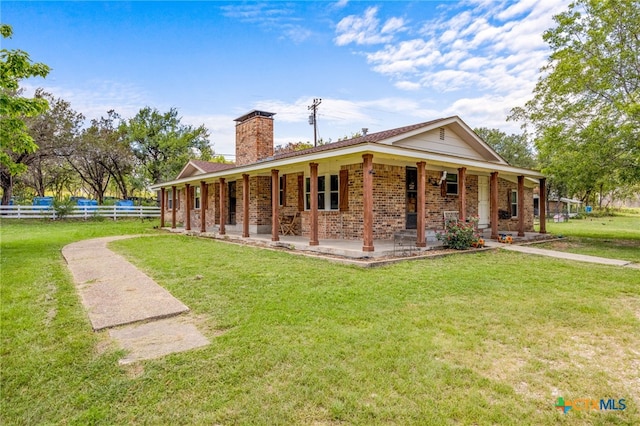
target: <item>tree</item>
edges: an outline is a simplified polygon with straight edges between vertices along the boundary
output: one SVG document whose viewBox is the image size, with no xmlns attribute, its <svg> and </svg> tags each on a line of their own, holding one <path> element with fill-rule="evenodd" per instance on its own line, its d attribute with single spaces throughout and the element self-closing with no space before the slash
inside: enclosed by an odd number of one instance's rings
<svg viewBox="0 0 640 426">
<path fill-rule="evenodd" d="M 140 112 L 121 127 L 137 160 L 141 173 L 151 184 L 174 178 L 190 158 L 209 160 L 213 153 L 209 143 L 209 134 L 204 125 L 196 128 L 192 126 L 181 124 L 177 109 L 173 108 L 163 114 L 156 109 L 145 107 Z"/>
<path fill-rule="evenodd" d="M 306 149 L 313 148 L 314 146 L 312 142 L 306 142 L 301 141 L 297 142 L 290 142 L 285 145 L 277 145 L 274 150 L 275 155 L 305 150 Z"/>
<path fill-rule="evenodd" d="M 98 143 L 104 154 L 99 157 L 100 164 L 106 169 L 116 185 L 123 199 L 129 198 L 129 194 L 130 176 L 133 171 L 135 161 L 135 157 L 132 152 L 120 121 L 120 117 L 115 111 L 109 110 L 106 116 L 92 123 L 97 127 L 100 140 Z"/>
<path fill-rule="evenodd" d="M 103 204 L 104 196 L 109 184 L 111 177 L 109 171 L 104 165 L 108 160 L 108 152 L 110 148 L 109 144 L 104 141 L 108 138 L 104 134 L 110 132 L 109 128 L 105 129 L 101 120 L 93 119 L 90 127 L 82 131 L 82 134 L 73 141 L 64 151 L 64 156 L 68 163 L 84 182 L 88 185 L 99 204 Z"/>
<path fill-rule="evenodd" d="M 18 178 L 25 183 L 25 185 L 34 189 L 37 195 L 44 196 L 46 190 L 58 187 L 69 179 L 69 170 L 60 154 L 67 146 L 71 145 L 80 132 L 85 117 L 71 108 L 70 103 L 60 98 L 56 99 L 53 95 L 38 88 L 36 96 L 46 100 L 51 107 L 40 116 L 25 119 L 29 134 L 38 146 L 38 150 L 29 154 L 24 154 L 20 162 L 28 167 L 27 171 Z"/>
<path fill-rule="evenodd" d="M 481 128 L 477 128 L 473 131 L 486 142 L 501 156 L 510 164 L 514 166 L 532 169 L 537 166 L 535 155 L 531 147 L 526 134 L 522 135 L 513 134 L 509 135 L 497 129 Z"/>
<path fill-rule="evenodd" d="M 40 63 L 33 63 L 26 52 L 19 50 L 0 49 L 0 184 L 3 190 L 2 204 L 8 204 L 11 197 L 11 190 L 13 177 L 26 170 L 26 166 L 21 163 L 22 156 L 32 153 L 38 148 L 32 138 L 28 133 L 24 120 L 25 117 L 33 117 L 46 111 L 48 107 L 47 100 L 36 97 L 31 99 L 20 96 L 19 84 L 20 80 L 31 77 L 46 77 L 50 70 L 47 65 Z M 4 38 L 11 38 L 13 34 L 12 26 L 0 23 L 0 35 Z"/>
<path fill-rule="evenodd" d="M 640 2 L 636 0 L 576 0 L 567 11 L 554 17 L 557 25 L 544 33 L 543 38 L 550 46 L 552 53 L 534 90 L 532 99 L 522 107 L 513 109 L 510 119 L 524 120 L 524 127 L 532 126 L 536 144 L 544 172 L 557 181 L 562 181 L 570 193 L 580 193 L 587 199 L 593 191 L 620 185 L 632 185 L 640 180 Z"/>
</svg>

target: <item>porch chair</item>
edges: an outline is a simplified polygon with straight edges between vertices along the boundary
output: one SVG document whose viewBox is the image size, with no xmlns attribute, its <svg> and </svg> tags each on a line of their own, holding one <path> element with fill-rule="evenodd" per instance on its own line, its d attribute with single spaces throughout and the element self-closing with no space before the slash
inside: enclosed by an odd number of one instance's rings
<svg viewBox="0 0 640 426">
<path fill-rule="evenodd" d="M 457 211 L 444 211 L 443 213 L 444 223 L 445 229 L 449 223 L 452 222 L 458 222 L 459 220 L 459 212 Z"/>
<path fill-rule="evenodd" d="M 294 212 L 296 213 L 292 216 L 281 216 L 280 221 L 280 231 L 282 235 L 295 235 L 296 225 L 296 220 L 298 216 L 298 212 Z"/>
</svg>

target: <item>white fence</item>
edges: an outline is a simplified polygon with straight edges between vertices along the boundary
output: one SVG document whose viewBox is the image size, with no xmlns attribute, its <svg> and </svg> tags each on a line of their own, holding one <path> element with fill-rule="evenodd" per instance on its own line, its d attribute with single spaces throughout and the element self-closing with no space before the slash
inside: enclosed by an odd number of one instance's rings
<svg viewBox="0 0 640 426">
<path fill-rule="evenodd" d="M 106 217 L 115 220 L 119 218 L 151 218 L 160 217 L 161 211 L 159 207 L 151 206 L 117 206 L 74 206 L 64 214 L 64 218 L 76 218 L 87 219 L 95 217 Z M 22 206 L 12 205 L 10 206 L 0 205 L 0 218 L 5 219 L 57 219 L 61 217 L 52 206 Z"/>
</svg>

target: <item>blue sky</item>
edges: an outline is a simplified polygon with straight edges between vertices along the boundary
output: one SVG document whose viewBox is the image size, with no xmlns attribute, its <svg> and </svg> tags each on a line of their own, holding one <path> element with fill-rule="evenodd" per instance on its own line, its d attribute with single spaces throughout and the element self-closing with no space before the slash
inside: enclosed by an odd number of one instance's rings
<svg viewBox="0 0 640 426">
<path fill-rule="evenodd" d="M 318 111 L 319 138 L 335 140 L 366 128 L 373 132 L 457 114 L 472 127 L 495 127 L 510 133 L 519 133 L 518 123 L 505 122 L 509 111 L 529 99 L 541 68 L 550 54 L 541 34 L 553 25 L 552 16 L 568 9 L 568 0 L 365 1 L 254 1 L 240 2 L 210 1 L 184 2 L 26 2 L 2 0 L 1 21 L 14 27 L 14 38 L 1 41 L 4 48 L 26 50 L 34 61 L 46 63 L 53 69 L 47 79 L 29 79 L 22 84 L 29 94 L 38 86 L 70 102 L 75 110 L 96 119 L 112 108 L 127 119 L 146 105 L 164 111 L 178 107 L 183 123 L 208 126 L 214 150 L 229 157 L 234 153 L 234 119 L 255 108 L 275 113 L 275 144 L 314 139 L 307 108 L 315 98 L 323 98 Z"/>
</svg>

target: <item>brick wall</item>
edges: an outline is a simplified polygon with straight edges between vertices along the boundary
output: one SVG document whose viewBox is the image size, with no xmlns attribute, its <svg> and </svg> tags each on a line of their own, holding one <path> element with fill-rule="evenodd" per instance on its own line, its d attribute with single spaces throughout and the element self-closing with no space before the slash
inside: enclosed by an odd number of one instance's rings
<svg viewBox="0 0 640 426">
<path fill-rule="evenodd" d="M 207 232 L 215 225 L 216 221 L 215 217 L 218 211 L 218 205 L 214 204 L 215 195 L 214 191 L 219 190 L 219 186 L 214 186 L 214 184 L 206 184 L 207 192 L 207 198 L 201 196 L 201 209 L 192 209 L 191 216 L 191 229 L 199 231 L 201 227 L 201 213 L 202 209 L 206 209 L 205 216 Z"/>
<path fill-rule="evenodd" d="M 373 179 L 374 197 L 374 239 L 391 239 L 395 232 L 406 228 L 406 167 L 381 164 L 373 164 L 375 174 Z M 347 211 L 318 211 L 319 239 L 347 239 L 358 240 L 362 238 L 363 222 L 363 210 L 362 163 L 358 163 L 340 167 L 348 172 L 348 192 L 349 202 Z M 443 211 L 458 211 L 459 196 L 455 195 L 442 196 L 440 186 L 432 186 L 428 180 L 439 180 L 440 172 L 426 170 L 425 220 L 427 229 L 440 229 L 444 228 Z M 271 224 L 271 176 L 254 176 L 249 178 L 250 198 L 249 224 L 264 232 Z M 281 214 L 292 216 L 297 212 L 299 195 L 298 176 L 304 176 L 301 172 L 286 174 L 286 203 L 280 207 Z M 215 224 L 219 224 L 219 183 L 208 184 L 207 210 L 206 214 L 207 228 L 212 228 Z M 468 217 L 478 216 L 478 177 L 469 173 L 466 178 L 466 205 Z M 517 190 L 517 183 L 498 178 L 498 209 L 510 211 L 509 196 L 512 190 Z M 525 188 L 524 210 L 526 231 L 533 231 L 533 189 Z M 237 200 L 236 205 L 236 220 L 238 225 L 242 224 L 243 216 L 242 189 L 242 178 L 236 181 Z M 302 236 L 309 237 L 310 220 L 308 211 L 300 211 L 300 227 Z M 179 208 L 176 216 L 179 226 L 184 223 L 185 200 L 183 189 L 179 194 Z M 499 219 L 499 230 L 517 230 L 517 219 Z M 200 210 L 192 210 L 192 229 L 200 230 Z M 167 208 L 164 213 L 167 226 L 171 224 L 171 210 Z"/>
<path fill-rule="evenodd" d="M 448 195 L 442 196 L 442 190 L 440 185 L 434 187 L 429 181 L 439 181 L 441 176 L 441 172 L 427 170 L 426 174 L 427 185 L 426 183 L 425 212 L 426 229 L 444 229 L 444 220 L 443 211 L 459 211 L 459 197 L 456 195 Z M 467 175 L 467 196 L 469 196 L 470 187 L 469 182 L 470 175 Z M 444 181 L 442 185 L 447 185 Z M 469 204 L 469 199 L 466 203 Z M 477 199 L 477 195 L 474 197 Z M 460 186 L 458 190 L 460 191 Z"/>
<path fill-rule="evenodd" d="M 301 171 L 300 173 L 291 173 L 284 175 L 286 181 L 285 186 L 285 197 L 284 204 L 279 207 L 281 216 L 293 216 L 297 213 L 299 213 L 299 193 L 304 197 L 304 180 L 302 181 L 303 187 L 299 188 L 298 177 L 304 179 L 304 175 Z M 296 220 L 296 225 L 294 228 L 295 235 L 301 235 L 301 217 L 299 216 Z"/>
<path fill-rule="evenodd" d="M 373 203 L 374 207 L 373 211 L 374 223 L 373 229 L 374 239 L 392 239 L 393 233 L 406 228 L 406 168 L 399 166 L 393 166 L 381 164 L 374 164 L 373 168 L 375 173 L 373 180 Z"/>
<path fill-rule="evenodd" d="M 498 209 L 501 210 L 511 211 L 510 198 L 509 198 L 512 190 L 517 190 L 518 186 L 516 182 L 512 182 L 499 178 L 498 181 Z M 524 229 L 526 232 L 530 232 L 534 231 L 533 224 L 533 188 L 528 188 L 524 187 Z M 509 219 L 498 219 L 498 227 L 499 231 L 516 231 L 518 226 L 518 218 L 511 218 Z"/>
<path fill-rule="evenodd" d="M 254 163 L 258 161 L 273 155 L 273 119 L 269 117 L 259 116 L 254 116 L 236 125 L 236 165 L 240 166 Z"/>
<path fill-rule="evenodd" d="M 250 207 L 249 214 L 249 222 L 251 225 L 264 226 L 271 225 L 272 210 L 271 201 L 271 176 L 256 176 L 254 177 L 250 177 L 250 198 L 249 203 Z"/>
</svg>

